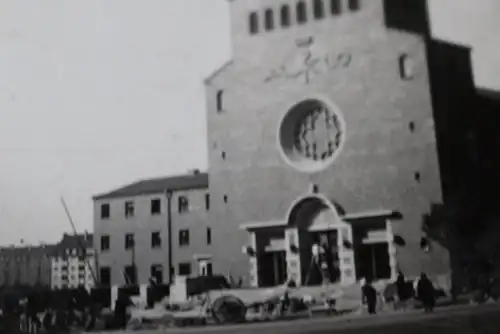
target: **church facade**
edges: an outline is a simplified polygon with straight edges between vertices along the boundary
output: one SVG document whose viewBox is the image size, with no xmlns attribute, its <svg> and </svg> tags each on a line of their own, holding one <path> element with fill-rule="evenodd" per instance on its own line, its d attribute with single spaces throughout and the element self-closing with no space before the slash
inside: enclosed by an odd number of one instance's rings
<svg viewBox="0 0 500 334">
<path fill-rule="evenodd" d="M 300 284 L 315 284 L 325 278 L 317 275 L 314 248 L 320 246 L 326 265 L 323 271 L 330 281 L 348 285 L 364 277 L 376 280 L 394 279 L 400 269 L 406 276 L 415 276 L 424 271 L 432 277 L 447 277 L 450 270 L 448 250 L 428 238 L 421 226 L 432 205 L 443 201 L 426 48 L 426 36 L 410 29 L 396 29 L 388 25 L 389 0 L 330 0 L 230 0 L 232 59 L 206 79 L 209 167 L 209 188 L 213 205 L 208 215 L 213 235 L 212 254 L 214 272 L 231 275 L 254 287 L 278 285 L 291 278 Z"/>
</svg>

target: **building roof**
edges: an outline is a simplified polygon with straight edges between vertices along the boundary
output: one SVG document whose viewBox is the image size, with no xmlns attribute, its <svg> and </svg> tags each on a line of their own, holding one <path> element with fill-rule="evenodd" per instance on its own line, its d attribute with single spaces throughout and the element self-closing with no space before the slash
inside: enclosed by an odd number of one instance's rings
<svg viewBox="0 0 500 334">
<path fill-rule="evenodd" d="M 60 242 L 53 247 L 52 256 L 63 256 L 67 250 L 71 250 L 76 249 L 80 254 L 82 246 L 88 249 L 93 247 L 93 234 L 80 234 L 76 235 L 64 234 Z"/>
<path fill-rule="evenodd" d="M 47 256 L 51 256 L 55 248 L 55 245 L 43 245 L 39 246 L 31 246 L 13 247 L 15 246 L 7 247 L 0 247 L 0 258 L 8 259 L 19 258 L 38 257 Z"/>
<path fill-rule="evenodd" d="M 196 170 L 189 174 L 150 179 L 139 181 L 136 182 L 104 194 L 94 196 L 93 199 L 97 200 L 118 198 L 152 194 L 160 194 L 169 191 L 174 191 L 198 189 L 203 189 L 208 188 L 208 173 L 201 173 Z"/>
</svg>

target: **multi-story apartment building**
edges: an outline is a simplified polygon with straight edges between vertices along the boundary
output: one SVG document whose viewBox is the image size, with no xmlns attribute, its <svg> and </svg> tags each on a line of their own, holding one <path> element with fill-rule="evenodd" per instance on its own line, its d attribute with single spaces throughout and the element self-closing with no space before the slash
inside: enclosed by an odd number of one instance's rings
<svg viewBox="0 0 500 334">
<path fill-rule="evenodd" d="M 239 273 L 251 286 L 265 286 L 279 284 L 291 277 L 305 285 L 310 273 L 313 245 L 321 243 L 331 257 L 328 264 L 330 279 L 343 284 L 350 284 L 362 277 L 377 279 L 393 279 L 399 269 L 408 276 L 415 276 L 423 271 L 444 281 L 449 280 L 450 262 L 448 245 L 437 240 L 423 227 L 434 206 L 448 204 L 448 199 L 463 189 L 464 171 L 468 157 L 459 131 L 466 128 L 464 108 L 471 107 L 470 68 L 464 68 L 467 51 L 431 39 L 425 1 L 385 0 L 283 0 L 230 0 L 232 59 L 206 79 L 210 189 L 214 207 L 209 213 L 213 237 L 214 271 Z"/>
<path fill-rule="evenodd" d="M 87 234 L 79 235 L 72 235 L 64 234 L 62 240 L 53 247 L 53 251 L 51 255 L 51 289 L 58 289 L 84 287 L 89 291 L 95 285 L 96 277 L 96 264 L 94 255 L 93 240 L 92 235 Z"/>
<path fill-rule="evenodd" d="M 50 287 L 51 277 L 51 255 L 53 251 L 53 246 L 45 245 L 39 246 L 27 246 L 17 247 L 13 246 L 0 248 L 0 286 L 39 286 Z"/>
<path fill-rule="evenodd" d="M 210 196 L 208 192 L 208 175 L 195 170 L 191 174 L 139 181 L 110 192 L 94 197 L 94 232 L 99 269 L 100 283 L 104 285 L 147 284 L 152 277 L 159 283 L 168 283 L 170 274 L 188 276 L 212 272 L 210 256 L 207 255 L 212 243 L 212 234 L 207 221 L 207 213 L 211 209 Z"/>
</svg>

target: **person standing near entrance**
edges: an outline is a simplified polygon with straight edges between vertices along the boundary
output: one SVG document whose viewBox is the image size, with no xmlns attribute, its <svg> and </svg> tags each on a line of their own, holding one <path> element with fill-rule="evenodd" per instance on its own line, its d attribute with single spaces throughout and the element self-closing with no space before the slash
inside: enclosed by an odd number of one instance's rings
<svg viewBox="0 0 500 334">
<path fill-rule="evenodd" d="M 422 273 L 420 277 L 419 281 L 417 285 L 417 295 L 423 305 L 424 309 L 426 313 L 432 312 L 435 306 L 436 298 L 436 292 L 433 285 L 431 281 L 425 273 Z"/>
<path fill-rule="evenodd" d="M 362 300 L 364 305 L 367 305 L 367 309 L 369 314 L 376 314 L 377 295 L 377 291 L 376 290 L 373 286 L 371 280 L 365 277 L 365 281 L 362 287 Z"/>
<path fill-rule="evenodd" d="M 407 282 L 405 277 L 403 273 L 399 271 L 398 276 L 396 282 L 397 294 L 399 306 L 402 310 L 406 310 L 410 299 L 413 295 L 413 287 L 411 283 Z"/>
</svg>

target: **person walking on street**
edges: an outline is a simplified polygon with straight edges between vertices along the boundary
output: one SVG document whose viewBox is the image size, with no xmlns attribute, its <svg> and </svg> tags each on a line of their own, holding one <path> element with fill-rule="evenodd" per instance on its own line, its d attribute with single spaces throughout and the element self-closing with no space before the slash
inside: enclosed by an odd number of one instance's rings
<svg viewBox="0 0 500 334">
<path fill-rule="evenodd" d="M 362 292 L 363 304 L 367 304 L 368 313 L 371 314 L 376 314 L 377 294 L 377 290 L 373 287 L 370 279 L 365 279 L 365 283 L 362 287 Z"/>
<path fill-rule="evenodd" d="M 408 302 L 413 296 L 413 287 L 411 283 L 407 282 L 405 277 L 403 273 L 399 272 L 396 282 L 397 295 L 398 299 L 399 306 L 402 310 L 406 310 L 408 306 Z"/>
<path fill-rule="evenodd" d="M 419 299 L 422 303 L 426 313 L 432 312 L 434 310 L 436 299 L 436 292 L 433 285 L 431 281 L 425 273 L 421 273 L 419 281 L 417 287 L 417 295 Z"/>
</svg>

